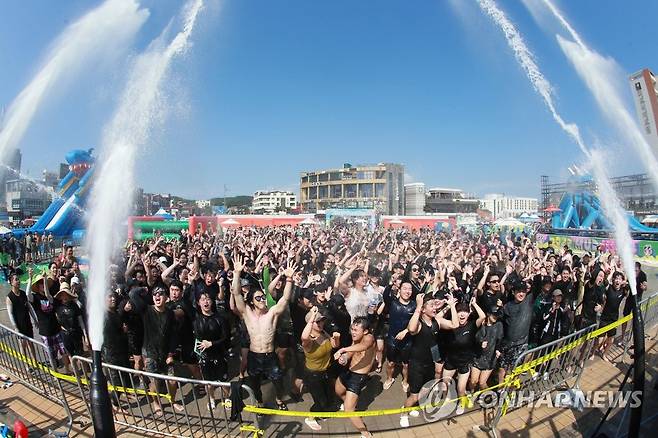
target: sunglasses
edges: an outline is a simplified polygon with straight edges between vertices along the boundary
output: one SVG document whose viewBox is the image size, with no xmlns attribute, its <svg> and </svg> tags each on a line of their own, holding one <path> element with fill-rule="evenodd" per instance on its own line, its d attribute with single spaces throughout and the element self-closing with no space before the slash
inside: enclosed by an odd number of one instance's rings
<svg viewBox="0 0 658 438">
<path fill-rule="evenodd" d="M 267 298 L 263 295 L 259 295 L 261 296 L 256 296 L 253 298 L 255 302 L 256 301 L 265 301 L 266 299 Z"/>
<path fill-rule="evenodd" d="M 417 268 L 412 268 L 411 271 L 413 272 L 417 272 L 420 270 Z"/>
<path fill-rule="evenodd" d="M 492 283 L 498 283 L 501 281 L 498 279 L 493 279 L 488 282 Z"/>
</svg>

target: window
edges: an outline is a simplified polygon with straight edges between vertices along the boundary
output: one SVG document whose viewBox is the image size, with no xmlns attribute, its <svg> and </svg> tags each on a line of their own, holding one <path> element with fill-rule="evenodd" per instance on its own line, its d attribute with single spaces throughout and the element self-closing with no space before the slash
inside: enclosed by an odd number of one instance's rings
<svg viewBox="0 0 658 438">
<path fill-rule="evenodd" d="M 317 199 L 317 187 L 310 187 L 309 190 L 309 199 Z"/>
<path fill-rule="evenodd" d="M 385 193 L 385 184 L 383 183 L 376 183 L 375 186 L 375 197 L 381 198 L 379 197 L 384 197 Z"/>
<path fill-rule="evenodd" d="M 341 172 L 331 172 L 329 175 L 329 180 L 332 181 L 338 181 L 342 180 L 342 177 Z"/>
<path fill-rule="evenodd" d="M 318 181 L 320 182 L 324 182 L 328 181 L 329 175 L 326 173 L 322 173 L 318 175 Z"/>
<path fill-rule="evenodd" d="M 357 184 L 345 184 L 344 187 L 344 197 L 349 198 L 356 198 L 357 196 Z"/>
<path fill-rule="evenodd" d="M 315 174 L 311 175 L 309 175 L 308 178 L 309 183 L 313 183 L 317 182 L 317 175 Z"/>
<path fill-rule="evenodd" d="M 358 172 L 357 173 L 357 178 L 362 180 L 365 179 L 374 179 L 375 177 L 375 172 L 373 171 L 360 171 Z"/>
<path fill-rule="evenodd" d="M 304 176 L 301 178 L 301 182 L 303 183 L 307 183 L 308 181 L 308 176 Z"/>
<path fill-rule="evenodd" d="M 373 185 L 371 184 L 359 184 L 359 197 L 364 198 L 369 198 L 373 197 Z"/>
<path fill-rule="evenodd" d="M 318 189 L 319 197 L 320 199 L 324 199 L 328 198 L 328 192 L 329 194 L 328 186 L 319 186 Z"/>
<path fill-rule="evenodd" d="M 333 198 L 340 198 L 343 196 L 342 191 L 342 186 L 340 185 L 331 185 L 330 188 L 330 197 Z"/>
</svg>

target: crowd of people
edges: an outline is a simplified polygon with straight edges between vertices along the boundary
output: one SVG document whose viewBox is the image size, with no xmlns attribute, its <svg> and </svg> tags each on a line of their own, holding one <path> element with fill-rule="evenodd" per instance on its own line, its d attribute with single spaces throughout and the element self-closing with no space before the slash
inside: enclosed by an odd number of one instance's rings
<svg viewBox="0 0 658 438">
<path fill-rule="evenodd" d="M 310 411 L 355 410 L 360 396 L 373 375 L 381 374 L 383 389 L 389 390 L 399 378 L 407 407 L 417 405 L 424 386 L 433 379 L 455 380 L 459 396 L 500 382 L 528 348 L 549 343 L 582 327 L 616 320 L 629 290 L 618 255 L 600 251 L 578 255 L 567 249 L 539 248 L 530 235 L 485 234 L 481 231 L 386 230 L 368 231 L 360 227 L 340 225 L 329 228 L 273 227 L 182 232 L 180 239 L 168 240 L 161 237 L 143 241 L 130 241 L 111 267 L 102 357 L 107 363 L 167 375 L 186 373 L 197 379 L 226 381 L 241 379 L 254 390 L 258 402 L 263 404 L 262 381 L 272 381 L 277 409 L 288 410 L 287 404 L 309 397 L 314 401 Z M 33 320 L 43 341 L 68 371 L 70 355 L 83 354 L 88 347 L 84 314 L 85 281 L 70 247 L 41 275 L 31 272 L 26 294 L 16 274 L 12 274 L 7 303 L 14 327 L 22 333 L 32 337 Z M 603 336 L 596 351 L 605 359 L 616 334 L 614 330 Z M 218 394 L 207 386 L 208 408 L 213 409 L 226 394 Z M 362 436 L 371 436 L 362 418 L 349 418 Z M 646 275 L 636 267 L 638 293 L 647 290 Z M 175 399 L 176 385 L 168 385 L 173 410 L 185 409 Z M 162 414 L 162 402 L 156 397 L 150 401 L 154 414 Z M 322 429 L 318 418 L 304 419 L 311 430 Z M 409 415 L 401 415 L 400 427 L 409 427 Z M 455 413 L 464 412 L 461 403 Z"/>
</svg>

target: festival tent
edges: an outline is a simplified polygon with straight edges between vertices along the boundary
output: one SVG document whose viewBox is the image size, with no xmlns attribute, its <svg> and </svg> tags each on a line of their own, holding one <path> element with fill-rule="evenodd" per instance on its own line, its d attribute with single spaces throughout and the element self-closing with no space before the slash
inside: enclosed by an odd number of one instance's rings
<svg viewBox="0 0 658 438">
<path fill-rule="evenodd" d="M 221 223 L 222 226 L 234 226 L 239 225 L 241 224 L 237 221 L 231 218 L 228 219 L 222 222 Z"/>
<path fill-rule="evenodd" d="M 303 220 L 304 221 L 299 222 L 300 225 L 317 225 L 318 223 L 316 220 L 310 217 L 308 217 Z"/>
<path fill-rule="evenodd" d="M 11 229 L 8 228 L 4 226 L 0 226 L 0 235 L 3 235 L 11 232 Z"/>
<path fill-rule="evenodd" d="M 502 218 L 504 219 L 499 219 L 494 222 L 494 225 L 501 227 L 523 227 L 524 223 L 520 221 L 513 218 Z"/>
<path fill-rule="evenodd" d="M 154 216 L 156 216 L 164 218 L 166 220 L 173 220 L 174 218 L 174 216 L 167 212 L 164 208 L 160 208 L 155 214 Z"/>
</svg>

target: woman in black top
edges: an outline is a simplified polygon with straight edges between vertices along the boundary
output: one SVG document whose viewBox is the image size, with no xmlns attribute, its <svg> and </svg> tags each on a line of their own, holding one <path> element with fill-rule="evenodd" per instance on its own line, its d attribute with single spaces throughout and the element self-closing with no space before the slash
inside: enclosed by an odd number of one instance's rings
<svg viewBox="0 0 658 438">
<path fill-rule="evenodd" d="M 475 357 L 476 340 L 476 332 L 485 320 L 485 314 L 477 304 L 475 297 L 470 300 L 470 305 L 465 303 L 460 303 L 456 308 L 458 323 L 458 327 L 454 328 L 447 341 L 447 354 L 445 363 L 443 369 L 443 379 L 452 378 L 457 372 L 457 390 L 460 397 L 465 396 L 467 383 L 468 383 L 471 365 Z M 464 408 L 460 402 L 455 413 L 458 415 L 463 414 Z M 471 317 L 471 308 L 478 313 L 476 318 Z"/>
<path fill-rule="evenodd" d="M 501 354 L 503 334 L 503 323 L 499 320 L 502 316 L 502 309 L 496 306 L 489 309 L 486 313 L 486 319 L 484 324 L 480 327 L 475 336 L 476 344 L 476 355 L 470 375 L 470 385 L 472 390 L 485 390 L 488 386 L 488 380 L 494 368 L 496 360 Z"/>
<path fill-rule="evenodd" d="M 33 338 L 33 328 L 31 320 L 31 316 L 36 319 L 25 292 L 20 289 L 20 280 L 18 274 L 10 274 L 10 281 L 11 289 L 6 298 L 6 305 L 10 320 L 15 329 L 21 334 L 29 338 Z M 34 359 L 36 358 L 33 344 L 26 339 L 22 339 L 21 344 L 24 354 Z"/>
</svg>

